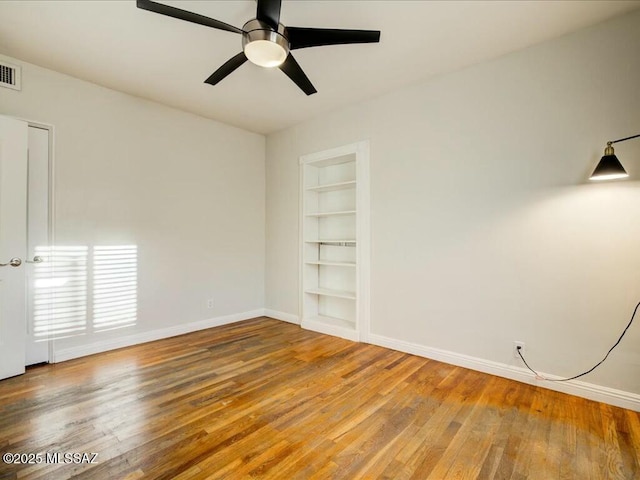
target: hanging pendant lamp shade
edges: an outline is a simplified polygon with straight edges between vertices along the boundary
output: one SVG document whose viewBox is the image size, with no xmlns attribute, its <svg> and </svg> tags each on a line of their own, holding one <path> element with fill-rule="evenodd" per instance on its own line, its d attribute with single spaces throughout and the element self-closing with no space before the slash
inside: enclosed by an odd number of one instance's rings
<svg viewBox="0 0 640 480">
<path fill-rule="evenodd" d="M 608 142 L 604 152 L 604 154 L 591 176 L 590 180 L 598 181 L 607 180 L 620 179 L 628 177 L 628 174 L 614 153 L 614 149 L 611 145 L 612 142 Z"/>
</svg>

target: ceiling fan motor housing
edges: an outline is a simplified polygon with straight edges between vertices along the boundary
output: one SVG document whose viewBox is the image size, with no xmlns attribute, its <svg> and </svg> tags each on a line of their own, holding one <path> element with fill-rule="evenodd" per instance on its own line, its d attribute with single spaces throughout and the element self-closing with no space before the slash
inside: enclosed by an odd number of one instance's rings
<svg viewBox="0 0 640 480">
<path fill-rule="evenodd" d="M 286 30 L 284 25 L 278 23 L 278 29 L 274 30 L 270 25 L 254 18 L 243 25 L 242 44 L 244 52 L 251 62 L 264 67 L 274 67 L 283 63 L 289 54 L 289 41 L 285 35 Z"/>
</svg>

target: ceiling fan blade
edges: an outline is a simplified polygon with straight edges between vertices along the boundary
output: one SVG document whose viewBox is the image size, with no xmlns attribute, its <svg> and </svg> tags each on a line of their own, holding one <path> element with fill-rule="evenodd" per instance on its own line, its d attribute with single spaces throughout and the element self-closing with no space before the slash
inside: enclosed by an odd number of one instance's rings
<svg viewBox="0 0 640 480">
<path fill-rule="evenodd" d="M 247 57 L 245 55 L 243 51 L 229 60 L 219 68 L 211 75 L 204 82 L 214 86 L 238 68 L 247 61 Z"/>
<path fill-rule="evenodd" d="M 281 4 L 281 0 L 257 0 L 257 11 L 256 18 L 268 24 L 272 27 L 277 30 L 279 24 L 280 18 Z"/>
<path fill-rule="evenodd" d="M 380 39 L 380 31 L 374 30 L 355 30 L 333 29 L 294 27 L 287 27 L 286 32 L 290 45 L 290 50 L 319 46 L 346 44 L 367 43 L 377 43 Z"/>
<path fill-rule="evenodd" d="M 311 95 L 317 92 L 317 91 L 299 65 L 291 54 L 290 52 L 284 63 L 278 67 L 307 95 Z"/>
<path fill-rule="evenodd" d="M 159 3 L 149 0 L 137 0 L 137 7 L 146 10 L 178 19 L 202 25 L 221 30 L 242 34 L 243 32 L 241 29 L 217 20 L 191 12 Z"/>
</svg>

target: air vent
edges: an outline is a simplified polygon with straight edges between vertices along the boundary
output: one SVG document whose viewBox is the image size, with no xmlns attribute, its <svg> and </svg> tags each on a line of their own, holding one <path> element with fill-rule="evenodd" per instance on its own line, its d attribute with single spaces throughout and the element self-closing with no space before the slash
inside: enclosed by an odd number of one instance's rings
<svg viewBox="0 0 640 480">
<path fill-rule="evenodd" d="M 20 67 L 6 63 L 0 61 L 0 87 L 5 87 L 17 90 L 21 90 L 21 75 Z"/>
</svg>

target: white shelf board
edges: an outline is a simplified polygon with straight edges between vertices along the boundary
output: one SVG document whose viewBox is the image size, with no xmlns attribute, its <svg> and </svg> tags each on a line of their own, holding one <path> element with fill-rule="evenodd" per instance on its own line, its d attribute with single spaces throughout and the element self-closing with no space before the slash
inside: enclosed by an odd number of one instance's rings
<svg viewBox="0 0 640 480">
<path fill-rule="evenodd" d="M 310 240 L 305 240 L 305 243 L 347 243 L 355 245 L 357 240 L 353 239 L 308 239 Z"/>
<path fill-rule="evenodd" d="M 320 315 L 305 318 L 308 320 L 314 322 L 319 322 L 325 324 L 344 328 L 355 329 L 355 322 L 351 320 L 340 318 L 328 316 Z"/>
<path fill-rule="evenodd" d="M 321 168 L 338 165 L 346 163 L 356 162 L 355 151 L 348 152 L 344 150 L 344 153 L 340 153 L 336 156 L 331 154 L 327 155 L 320 155 L 312 154 L 301 157 L 300 162 L 301 164 L 305 164 L 317 168 Z"/>
<path fill-rule="evenodd" d="M 316 239 L 313 239 L 305 240 L 306 243 L 325 243 L 323 242 L 332 243 L 356 243 L 356 239 L 354 238 L 320 238 Z"/>
<path fill-rule="evenodd" d="M 355 210 L 348 210 L 348 211 L 326 212 L 317 212 L 305 214 L 306 217 L 321 217 L 332 216 L 349 215 L 353 215 L 357 214 Z"/>
<path fill-rule="evenodd" d="M 305 188 L 308 191 L 323 192 L 334 191 L 352 188 L 356 187 L 356 180 L 351 180 L 353 181 L 349 181 L 343 182 L 330 184 L 314 186 Z"/>
<path fill-rule="evenodd" d="M 327 261 L 309 261 L 304 263 L 311 265 L 331 266 L 346 267 L 355 267 L 357 263 L 353 262 L 347 262 Z"/>
<path fill-rule="evenodd" d="M 340 298 L 355 300 L 356 296 L 355 292 L 336 290 L 324 288 L 314 288 L 305 290 L 305 293 Z"/>
</svg>

